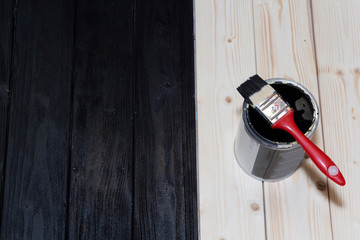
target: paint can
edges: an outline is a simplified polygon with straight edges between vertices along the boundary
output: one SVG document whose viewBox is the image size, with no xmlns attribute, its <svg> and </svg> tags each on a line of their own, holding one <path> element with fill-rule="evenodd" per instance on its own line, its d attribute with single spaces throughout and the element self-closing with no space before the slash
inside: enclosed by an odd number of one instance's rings
<svg viewBox="0 0 360 240">
<path fill-rule="evenodd" d="M 242 117 L 234 143 L 234 151 L 237 162 L 244 171 L 251 176 L 259 180 L 266 181 L 279 181 L 293 174 L 297 169 L 303 160 L 305 153 L 301 146 L 295 140 L 291 135 L 284 131 L 276 129 L 272 129 L 263 117 L 245 102 L 242 106 Z M 319 123 L 319 110 L 317 102 L 311 93 L 302 85 L 294 81 L 282 78 L 273 78 L 266 80 L 283 98 L 295 111 L 294 116 L 295 122 L 301 131 L 310 139 L 314 133 Z"/>
</svg>

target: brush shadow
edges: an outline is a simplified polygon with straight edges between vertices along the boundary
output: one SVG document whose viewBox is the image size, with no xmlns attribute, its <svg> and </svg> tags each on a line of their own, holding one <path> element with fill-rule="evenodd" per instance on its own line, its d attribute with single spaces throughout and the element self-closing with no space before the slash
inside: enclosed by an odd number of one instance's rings
<svg viewBox="0 0 360 240">
<path fill-rule="evenodd" d="M 308 158 L 305 158 L 302 163 L 300 167 L 305 170 L 305 171 L 314 185 L 316 186 L 317 190 L 327 198 L 331 198 L 328 200 L 341 208 L 343 206 L 343 202 L 341 197 L 338 193 L 338 192 L 333 189 L 335 187 L 331 184 L 330 186 L 328 183 L 329 179 L 324 179 L 324 175 L 319 171 L 312 167 L 308 164 L 305 164 L 306 161 L 312 161 Z"/>
</svg>

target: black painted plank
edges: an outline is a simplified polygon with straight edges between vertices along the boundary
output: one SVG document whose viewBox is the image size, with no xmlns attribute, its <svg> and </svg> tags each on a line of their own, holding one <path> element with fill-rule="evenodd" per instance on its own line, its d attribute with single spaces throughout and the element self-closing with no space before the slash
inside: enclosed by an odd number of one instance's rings
<svg viewBox="0 0 360 240">
<path fill-rule="evenodd" d="M 78 0 L 76 7 L 76 25 L 74 99 L 73 141 L 69 221 L 69 239 L 131 239 L 132 210 L 132 169 L 133 147 L 133 125 L 132 121 L 133 99 L 133 1 L 129 0 L 92 1 Z"/>
<path fill-rule="evenodd" d="M 12 54 L 13 25 L 14 11 L 14 4 L 13 0 L 4 0 L 0 2 L 0 233 L 1 231 L 1 217 L 3 201 L 4 172 L 5 162 L 6 157 L 7 137 L 7 133 L 8 113 L 10 101 L 9 97 L 10 89 L 9 84 L 11 68 Z"/>
<path fill-rule="evenodd" d="M 8 154 L 6 165 L 5 184 L 1 239 L 65 239 L 66 202 L 67 198 L 66 191 L 70 130 L 69 132 L 71 97 L 71 71 L 73 36 L 73 5 L 71 0 L 57 1 L 37 0 L 39 1 L 19 1 L 14 44 L 14 61 L 12 73 L 10 121 L 8 143 Z"/>
<path fill-rule="evenodd" d="M 145 0 L 136 0 L 136 28 L 135 32 L 136 42 L 136 74 L 137 112 L 135 119 L 134 211 L 134 239 L 197 239 L 197 191 L 195 137 L 195 121 L 193 41 L 193 2 L 189 0 L 183 1 L 170 0 L 166 1 L 158 0 L 149 1 Z"/>
</svg>

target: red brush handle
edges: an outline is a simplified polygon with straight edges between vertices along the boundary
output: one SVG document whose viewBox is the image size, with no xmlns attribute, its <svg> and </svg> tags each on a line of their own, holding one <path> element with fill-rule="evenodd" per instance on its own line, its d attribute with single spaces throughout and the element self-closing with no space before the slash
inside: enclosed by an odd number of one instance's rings
<svg viewBox="0 0 360 240">
<path fill-rule="evenodd" d="M 281 129 L 291 134 L 302 147 L 315 164 L 320 170 L 322 172 L 329 178 L 339 185 L 344 186 L 345 184 L 345 180 L 340 171 L 331 159 L 321 150 L 306 137 L 298 128 L 295 123 L 294 118 L 294 110 L 293 109 L 274 123 L 272 126 L 273 129 Z"/>
</svg>

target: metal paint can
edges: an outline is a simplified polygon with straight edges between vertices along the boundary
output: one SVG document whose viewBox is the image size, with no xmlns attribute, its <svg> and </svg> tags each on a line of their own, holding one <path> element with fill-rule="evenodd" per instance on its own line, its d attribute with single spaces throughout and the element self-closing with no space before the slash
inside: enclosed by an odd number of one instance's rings
<svg viewBox="0 0 360 240">
<path fill-rule="evenodd" d="M 293 174 L 302 162 L 305 153 L 301 146 L 285 131 L 272 129 L 263 117 L 245 102 L 242 107 L 242 117 L 234 143 L 234 151 L 237 162 L 244 171 L 251 176 L 259 180 L 266 181 L 279 181 Z M 274 78 L 266 80 L 283 98 L 295 111 L 294 115 L 296 124 L 303 133 L 310 139 L 314 133 L 319 123 L 319 109 L 316 101 L 312 94 L 302 85 L 294 81 L 282 78 Z"/>
</svg>

